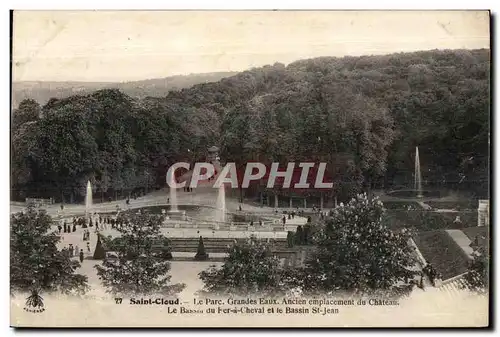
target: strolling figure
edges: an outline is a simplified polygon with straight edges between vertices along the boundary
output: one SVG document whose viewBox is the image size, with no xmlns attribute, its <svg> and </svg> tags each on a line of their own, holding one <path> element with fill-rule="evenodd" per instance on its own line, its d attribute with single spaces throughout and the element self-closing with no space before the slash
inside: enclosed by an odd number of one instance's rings
<svg viewBox="0 0 500 337">
<path fill-rule="evenodd" d="M 83 249 L 81 249 L 79 255 L 80 264 L 81 263 L 83 263 L 84 258 L 84 254 Z"/>
</svg>

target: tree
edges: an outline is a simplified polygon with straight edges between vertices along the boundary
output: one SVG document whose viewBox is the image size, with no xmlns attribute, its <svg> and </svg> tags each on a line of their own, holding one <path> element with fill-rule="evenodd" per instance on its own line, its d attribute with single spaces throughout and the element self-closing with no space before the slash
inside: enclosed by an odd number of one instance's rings
<svg viewBox="0 0 500 337">
<path fill-rule="evenodd" d="M 403 229 L 399 234 L 392 231 L 381 222 L 384 210 L 381 202 L 376 199 L 370 199 L 364 194 L 354 198 L 346 205 L 342 204 L 334 210 L 332 218 L 328 220 L 325 226 L 317 232 L 315 237 L 316 249 L 306 262 L 306 274 L 308 278 L 304 283 L 307 291 L 320 292 L 345 291 L 355 293 L 371 293 L 379 291 L 397 292 L 408 287 L 414 273 L 411 269 L 415 263 L 414 249 L 409 245 L 410 233 Z"/>
<path fill-rule="evenodd" d="M 208 253 L 205 252 L 205 249 L 202 236 L 200 236 L 198 245 L 197 252 L 194 258 L 195 260 L 199 260 L 199 261 L 203 260 L 207 260 L 209 257 Z"/>
<path fill-rule="evenodd" d="M 306 245 L 310 244 L 311 234 L 311 226 L 309 223 L 304 226 L 302 234 L 303 236 L 302 244 Z"/>
<path fill-rule="evenodd" d="M 222 295 L 246 296 L 255 294 L 266 295 L 274 295 L 286 289 L 282 276 L 282 269 L 280 266 L 279 259 L 273 255 L 269 247 L 252 236 L 251 238 L 243 242 L 235 242 L 228 250 L 228 255 L 225 259 L 224 264 L 219 268 L 212 267 L 206 271 L 202 271 L 199 275 L 204 284 L 204 288 L 200 293 L 205 294 Z"/>
<path fill-rule="evenodd" d="M 13 118 L 12 129 L 15 130 L 22 125 L 26 123 L 31 122 L 37 121 L 40 116 L 41 111 L 41 107 L 35 100 L 31 99 L 25 99 L 19 103 L 19 107 L 13 113 Z"/>
<path fill-rule="evenodd" d="M 166 163 L 198 160 L 204 157 L 207 144 L 217 144 L 221 149 L 221 157 L 228 162 L 235 162 L 240 173 L 248 161 L 270 162 L 307 161 L 328 163 L 324 178 L 335 177 L 334 189 L 325 193 L 333 193 L 341 200 L 347 200 L 362 190 L 380 186 L 383 177 L 387 188 L 412 182 L 414 148 L 419 146 L 424 177 L 432 187 L 454 187 L 488 197 L 489 187 L 490 82 L 490 51 L 481 50 L 429 51 L 365 57 L 325 57 L 294 62 L 284 67 L 278 64 L 249 70 L 213 83 L 205 83 L 180 91 L 172 91 L 165 97 L 132 98 L 116 89 L 99 90 L 90 94 L 50 100 L 42 109 L 32 100 L 25 100 L 13 114 L 12 133 L 12 196 L 22 201 L 26 196 L 83 198 L 81 187 L 89 180 L 103 193 L 111 194 L 165 183 Z"/>
<path fill-rule="evenodd" d="M 76 269 L 80 267 L 80 263 L 71 259 L 65 254 L 56 248 L 60 238 L 54 233 L 48 233 L 52 223 L 51 217 L 47 215 L 45 211 L 36 211 L 33 207 L 29 207 L 26 212 L 21 212 L 11 215 L 10 248 L 10 291 L 34 292 L 43 291 L 51 292 L 58 291 L 65 293 L 84 293 L 87 289 L 87 277 L 76 273 Z"/>
<path fill-rule="evenodd" d="M 295 245 L 302 245 L 303 243 L 304 236 L 303 234 L 303 230 L 301 225 L 298 225 L 296 229 L 295 238 Z"/>
<path fill-rule="evenodd" d="M 294 232 L 290 231 L 288 231 L 287 234 L 287 244 L 288 248 L 292 248 L 295 244 L 295 236 Z"/>
<path fill-rule="evenodd" d="M 168 273 L 170 269 L 170 263 L 164 259 L 164 252 L 163 245 L 169 241 L 159 232 L 163 220 L 163 216 L 148 214 L 135 214 L 131 212 L 124 212 L 119 215 L 118 222 L 123 223 L 122 227 L 117 228 L 121 235 L 115 239 L 102 237 L 103 243 L 107 251 L 113 251 L 117 256 L 117 260 L 104 260 L 102 265 L 96 265 L 97 273 L 109 293 L 117 294 L 133 294 L 137 295 L 158 294 L 166 296 L 173 296 L 184 289 L 185 284 L 170 284 L 171 277 Z"/>
<path fill-rule="evenodd" d="M 103 245 L 102 246 L 101 236 L 102 235 L 98 234 L 98 241 L 97 241 L 95 250 L 93 255 L 93 259 L 98 260 L 103 260 L 105 257 L 105 251 Z"/>
</svg>

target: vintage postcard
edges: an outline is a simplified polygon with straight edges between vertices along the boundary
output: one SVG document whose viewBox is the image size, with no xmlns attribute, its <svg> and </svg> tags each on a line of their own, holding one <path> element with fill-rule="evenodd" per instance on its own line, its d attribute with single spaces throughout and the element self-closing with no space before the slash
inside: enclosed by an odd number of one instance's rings
<svg viewBox="0 0 500 337">
<path fill-rule="evenodd" d="M 489 327 L 490 207 L 490 13 L 486 11 L 12 11 L 12 45 L 10 259 L 11 326 L 20 327 Z"/>
</svg>

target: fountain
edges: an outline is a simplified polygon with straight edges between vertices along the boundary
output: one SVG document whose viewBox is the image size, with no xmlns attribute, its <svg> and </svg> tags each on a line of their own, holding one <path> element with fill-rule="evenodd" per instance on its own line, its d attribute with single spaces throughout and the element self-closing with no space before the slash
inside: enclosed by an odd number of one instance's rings
<svg viewBox="0 0 500 337">
<path fill-rule="evenodd" d="M 443 197 L 443 191 L 436 189 L 428 189 L 424 190 L 422 184 L 422 180 L 421 165 L 419 155 L 419 150 L 417 146 L 415 149 L 415 157 L 414 180 L 414 185 L 412 189 L 398 189 L 386 192 L 385 194 L 392 197 L 412 199 L 420 203 L 424 197 L 429 198 L 439 198 Z"/>
<path fill-rule="evenodd" d="M 422 184 L 422 178 L 421 174 L 420 165 L 419 154 L 418 147 L 416 147 L 415 158 L 415 182 L 414 187 L 417 192 L 417 196 L 418 198 L 422 198 L 423 197 Z"/>
<path fill-rule="evenodd" d="M 164 213 L 162 212 L 164 214 L 166 213 L 169 219 L 178 220 L 186 220 L 185 213 L 185 211 L 180 211 L 178 206 L 177 193 L 176 189 L 177 188 L 173 187 L 176 183 L 174 174 L 170 174 L 166 177 L 169 188 L 169 199 L 170 209 Z"/>
<path fill-rule="evenodd" d="M 89 180 L 87 184 L 86 190 L 85 207 L 85 212 L 88 216 L 89 215 L 91 214 L 92 202 L 92 188 L 90 180 Z"/>
<path fill-rule="evenodd" d="M 169 184 L 170 204 L 171 205 L 170 212 L 177 213 L 178 211 L 178 205 L 176 189 L 173 187 L 172 187 L 175 183 L 175 179 L 174 174 L 171 174 L 169 178 L 170 179 Z"/>
<path fill-rule="evenodd" d="M 219 188 L 218 193 L 216 204 L 216 218 L 215 220 L 219 222 L 225 222 L 226 207 L 225 200 L 225 188 L 223 183 Z"/>
</svg>

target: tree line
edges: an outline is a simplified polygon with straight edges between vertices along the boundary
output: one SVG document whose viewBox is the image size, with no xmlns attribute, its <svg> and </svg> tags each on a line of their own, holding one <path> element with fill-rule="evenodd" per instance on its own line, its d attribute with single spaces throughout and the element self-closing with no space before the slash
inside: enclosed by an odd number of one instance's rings
<svg viewBox="0 0 500 337">
<path fill-rule="evenodd" d="M 97 198 L 113 198 L 164 186 L 166 170 L 173 162 L 203 160 L 208 146 L 215 145 L 221 147 L 221 159 L 242 165 L 248 161 L 275 162 L 307 161 L 327 162 L 328 174 L 334 176 L 335 183 L 331 192 L 341 200 L 371 188 L 392 188 L 412 185 L 415 146 L 419 146 L 424 186 L 467 190 L 483 197 L 488 195 L 489 149 L 489 84 L 490 62 L 489 50 L 438 50 L 377 56 L 347 57 L 324 57 L 298 61 L 285 66 L 279 63 L 249 70 L 213 83 L 198 84 L 188 89 L 169 92 L 166 97 L 135 99 L 115 89 L 104 89 L 85 96 L 77 95 L 62 99 L 52 99 L 42 106 L 30 99 L 23 100 L 12 115 L 12 157 L 11 162 L 12 198 L 21 200 L 26 197 L 54 197 L 57 201 L 74 202 L 84 199 L 86 180 L 92 181 Z"/>
</svg>

